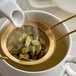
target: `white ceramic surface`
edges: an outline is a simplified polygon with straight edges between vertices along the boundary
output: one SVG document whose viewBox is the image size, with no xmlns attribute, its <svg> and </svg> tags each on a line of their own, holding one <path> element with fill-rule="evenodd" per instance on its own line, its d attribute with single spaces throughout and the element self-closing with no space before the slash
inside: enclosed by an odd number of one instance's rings
<svg viewBox="0 0 76 76">
<path fill-rule="evenodd" d="M 30 5 L 36 8 L 42 8 L 53 7 L 57 5 L 51 0 L 29 0 L 27 1 L 31 4 Z"/>
<path fill-rule="evenodd" d="M 14 69 L 15 72 L 16 70 L 20 72 L 21 73 L 22 72 L 27 76 L 48 76 L 46 75 L 51 76 L 49 75 L 54 76 L 63 76 L 65 72 L 70 76 L 76 76 L 76 73 L 72 70 L 67 62 L 69 62 L 76 63 L 76 57 L 69 56 L 71 55 L 69 54 L 72 46 L 71 43 L 71 37 L 69 36 L 67 37 L 65 37 L 68 51 L 64 59 L 57 65 L 52 68 L 42 71 L 34 72 L 24 71 L 17 69 L 10 65 L 5 61 L 3 60 L 5 62 L 3 62 L 6 66 L 6 64 L 10 67 Z M 53 25 L 54 24 L 60 21 L 61 20 L 57 17 L 47 12 L 40 11 L 36 10 L 37 11 L 33 10 L 35 11 L 25 11 L 25 19 L 34 19 L 40 21 L 44 23 Z M 59 26 L 55 28 L 57 29 L 63 34 L 68 32 L 68 30 L 66 26 L 67 25 L 62 24 Z M 10 21 L 6 21 L 6 23 L 4 22 L 3 26 L 8 24 L 9 22 Z"/>
<path fill-rule="evenodd" d="M 21 27 L 23 24 L 24 20 L 24 16 L 23 12 L 18 5 L 15 0 L 1 0 L 0 3 L 0 17 L 4 16 L 5 17 L 9 19 L 16 27 Z"/>
<path fill-rule="evenodd" d="M 76 13 L 76 0 L 28 0 L 31 6 L 35 7 L 36 8 L 43 8 L 52 7 L 56 7 L 56 6 L 68 12 L 72 13 Z"/>
</svg>

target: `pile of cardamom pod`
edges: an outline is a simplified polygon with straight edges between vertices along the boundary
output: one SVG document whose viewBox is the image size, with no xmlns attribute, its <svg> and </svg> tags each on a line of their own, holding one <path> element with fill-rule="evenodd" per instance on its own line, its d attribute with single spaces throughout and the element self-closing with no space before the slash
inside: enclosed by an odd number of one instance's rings
<svg viewBox="0 0 76 76">
<path fill-rule="evenodd" d="M 8 46 L 7 47 L 10 53 L 15 57 L 21 60 L 31 60 L 29 61 L 33 60 L 37 60 L 43 57 L 45 54 L 46 41 L 43 37 L 39 37 L 38 34 L 36 39 L 34 39 L 34 36 L 32 32 L 27 33 L 29 34 L 24 33 L 20 34 L 18 38 L 14 39 L 16 40 L 14 41 L 11 39 L 8 40 L 7 44 Z"/>
</svg>

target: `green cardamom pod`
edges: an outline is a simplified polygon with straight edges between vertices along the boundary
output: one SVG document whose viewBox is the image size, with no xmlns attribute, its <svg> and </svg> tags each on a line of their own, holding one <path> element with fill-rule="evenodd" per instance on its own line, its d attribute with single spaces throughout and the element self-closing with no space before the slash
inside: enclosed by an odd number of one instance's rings
<svg viewBox="0 0 76 76">
<path fill-rule="evenodd" d="M 29 60 L 29 57 L 31 57 L 27 54 L 19 54 L 19 58 L 22 59 Z"/>
<path fill-rule="evenodd" d="M 19 50 L 18 50 L 14 48 L 15 49 L 13 49 L 9 51 L 11 54 L 15 54 L 14 55 L 19 53 Z"/>
<path fill-rule="evenodd" d="M 43 46 L 47 45 L 46 44 L 46 42 L 44 38 L 40 38 L 40 41 Z"/>
<path fill-rule="evenodd" d="M 35 55 L 35 46 L 32 46 L 32 48 L 30 52 L 30 53 L 33 59 Z"/>
<path fill-rule="evenodd" d="M 21 52 L 22 53 L 24 54 L 29 52 L 29 47 L 26 47 L 22 49 Z"/>
<path fill-rule="evenodd" d="M 38 45 L 36 49 L 36 55 L 37 55 L 41 52 L 42 46 L 40 45 Z"/>
<path fill-rule="evenodd" d="M 36 46 L 40 45 L 40 42 L 37 40 L 32 40 L 32 43 L 31 41 L 32 45 Z"/>
<path fill-rule="evenodd" d="M 27 34 L 25 32 L 23 35 L 22 33 L 18 39 L 19 42 L 23 42 L 24 40 L 27 36 Z"/>
<path fill-rule="evenodd" d="M 31 41 L 30 35 L 29 37 L 28 35 L 25 41 L 25 46 L 29 47 L 28 46 L 30 45 Z"/>
</svg>

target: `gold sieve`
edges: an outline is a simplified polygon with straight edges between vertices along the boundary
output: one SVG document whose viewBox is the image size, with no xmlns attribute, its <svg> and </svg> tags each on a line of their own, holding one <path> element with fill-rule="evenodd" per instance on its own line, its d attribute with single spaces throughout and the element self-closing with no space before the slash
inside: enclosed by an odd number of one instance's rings
<svg viewBox="0 0 76 76">
<path fill-rule="evenodd" d="M 32 20 L 26 20 L 24 21 L 24 25 L 23 26 L 34 24 L 36 27 L 46 35 L 49 42 L 49 44 L 48 42 L 49 46 L 48 44 L 49 48 L 45 50 L 47 50 L 47 53 L 41 58 L 37 60 L 33 61 L 28 61 L 24 60 L 26 61 L 20 60 L 16 58 L 10 54 L 7 48 L 7 41 L 8 37 L 12 31 L 15 31 L 13 30 L 17 29 L 14 25 L 10 24 L 4 31 L 1 38 L 1 45 L 3 52 L 4 53 L 6 57 L 2 56 L 0 56 L 0 59 L 6 59 L 4 60 L 9 59 L 19 64 L 24 65 L 34 65 L 39 64 L 46 61 L 47 60 L 52 56 L 55 50 L 56 46 L 56 41 L 57 41 L 70 34 L 74 32 L 76 32 L 76 30 L 74 30 L 64 35 L 59 37 L 59 38 L 56 39 L 54 33 L 53 35 L 52 29 L 58 25 L 66 21 L 75 17 L 76 17 L 76 15 L 73 16 L 62 21 L 56 24 L 49 28 L 48 26 L 44 24 L 44 26 L 39 22 L 37 23 L 36 21 Z"/>
</svg>

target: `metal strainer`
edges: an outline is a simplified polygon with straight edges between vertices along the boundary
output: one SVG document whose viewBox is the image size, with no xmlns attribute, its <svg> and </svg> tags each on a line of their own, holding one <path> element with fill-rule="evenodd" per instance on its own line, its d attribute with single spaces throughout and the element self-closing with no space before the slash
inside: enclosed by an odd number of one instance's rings
<svg viewBox="0 0 76 76">
<path fill-rule="evenodd" d="M 7 42 L 8 38 L 12 31 L 13 31 L 17 29 L 14 25 L 10 24 L 5 30 L 2 35 L 1 40 L 1 46 L 3 51 L 6 56 L 6 57 L 1 56 L 0 59 L 9 59 L 19 64 L 24 65 L 34 65 L 39 64 L 46 61 L 47 60 L 52 56 L 55 50 L 56 46 L 56 41 L 59 40 L 64 37 L 74 32 L 76 32 L 76 30 L 74 30 L 56 39 L 54 33 L 53 35 L 52 29 L 58 25 L 72 18 L 76 17 L 76 15 L 73 16 L 58 23 L 51 27 L 51 29 L 46 25 L 44 23 L 44 27 L 41 22 L 39 22 L 32 20 L 25 20 L 24 25 L 24 26 L 34 24 L 38 29 L 44 33 L 46 34 L 44 35 L 46 35 L 49 42 L 48 45 L 49 46 L 47 50 L 47 53 L 41 58 L 37 60 L 33 61 L 28 61 L 24 60 L 26 61 L 20 60 L 16 58 L 10 54 L 7 48 Z"/>
</svg>

